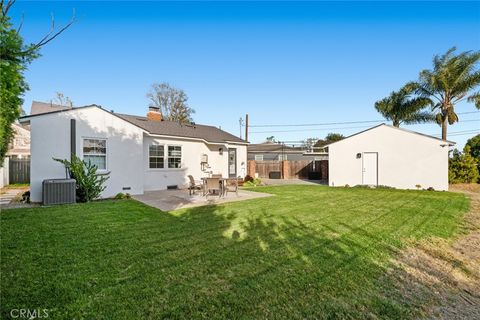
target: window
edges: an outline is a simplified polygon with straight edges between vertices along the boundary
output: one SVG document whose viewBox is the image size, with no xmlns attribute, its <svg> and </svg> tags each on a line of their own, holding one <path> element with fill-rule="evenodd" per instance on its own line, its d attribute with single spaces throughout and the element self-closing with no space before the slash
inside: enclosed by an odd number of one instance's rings
<svg viewBox="0 0 480 320">
<path fill-rule="evenodd" d="M 278 160 L 281 161 L 287 160 L 287 155 L 285 154 L 279 154 L 278 156 Z"/>
<path fill-rule="evenodd" d="M 164 146 L 162 145 L 150 145 L 149 148 L 149 168 L 164 168 Z"/>
<path fill-rule="evenodd" d="M 96 165 L 99 170 L 106 170 L 106 139 L 83 139 L 83 160 L 88 163 L 89 162 L 94 165 Z"/>
<path fill-rule="evenodd" d="M 263 161 L 263 155 L 255 155 L 255 161 Z"/>
<path fill-rule="evenodd" d="M 181 168 L 181 155 L 182 153 L 181 146 L 168 146 L 168 168 Z"/>
</svg>

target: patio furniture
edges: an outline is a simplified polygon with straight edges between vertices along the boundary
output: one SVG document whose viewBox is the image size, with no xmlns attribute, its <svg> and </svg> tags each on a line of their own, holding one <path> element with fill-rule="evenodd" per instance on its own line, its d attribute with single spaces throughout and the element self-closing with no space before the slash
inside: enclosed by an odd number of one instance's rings
<svg viewBox="0 0 480 320">
<path fill-rule="evenodd" d="M 213 194 L 216 192 L 218 192 L 219 198 L 222 194 L 222 185 L 220 181 L 220 178 L 206 178 L 205 181 L 205 195 L 208 199 L 208 195 Z"/>
<path fill-rule="evenodd" d="M 191 193 L 195 194 L 195 191 L 198 190 L 202 190 L 203 188 L 203 182 L 197 181 L 195 181 L 192 175 L 188 175 L 189 181 L 190 183 L 188 188 L 190 197 L 193 194 Z"/>
<path fill-rule="evenodd" d="M 238 180 L 236 179 L 229 179 L 225 181 L 224 191 L 225 195 L 228 195 L 228 192 L 235 192 L 237 197 L 238 195 Z"/>
<path fill-rule="evenodd" d="M 222 174 L 212 174 L 212 178 L 222 178 Z"/>
</svg>

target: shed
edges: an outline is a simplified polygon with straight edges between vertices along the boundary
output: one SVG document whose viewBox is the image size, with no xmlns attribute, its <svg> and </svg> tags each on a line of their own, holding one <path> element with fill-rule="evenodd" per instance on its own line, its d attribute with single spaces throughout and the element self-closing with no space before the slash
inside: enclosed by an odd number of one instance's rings
<svg viewBox="0 0 480 320">
<path fill-rule="evenodd" d="M 456 143 L 420 133 L 384 124 L 382 124 L 350 136 L 342 140 L 328 145 L 329 169 L 329 186 L 346 186 L 364 185 L 377 186 L 381 185 L 402 189 L 433 188 L 437 190 L 448 190 L 448 148 Z"/>
</svg>

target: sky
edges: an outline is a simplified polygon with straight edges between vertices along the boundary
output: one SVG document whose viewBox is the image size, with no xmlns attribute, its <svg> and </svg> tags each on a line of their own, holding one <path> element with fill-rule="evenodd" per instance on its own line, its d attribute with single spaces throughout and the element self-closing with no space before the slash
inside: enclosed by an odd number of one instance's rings
<svg viewBox="0 0 480 320">
<path fill-rule="evenodd" d="M 42 56 L 32 63 L 25 75 L 31 89 L 25 95 L 24 109 L 29 112 L 32 100 L 51 101 L 59 91 L 69 96 L 76 106 L 96 104 L 119 113 L 145 115 L 148 107 L 147 93 L 153 83 L 167 82 L 186 91 L 189 105 L 195 109 L 194 122 L 215 125 L 236 135 L 240 134 L 239 119 L 249 113 L 249 141 L 258 143 L 273 135 L 278 140 L 290 143 L 312 137 L 323 138 L 329 131 L 349 135 L 379 123 L 383 119 L 374 108 L 374 103 L 409 81 L 417 79 L 420 70 L 431 68 L 433 56 L 456 46 L 459 51 L 480 50 L 480 2 L 379 2 L 217 2 L 181 2 L 73 1 L 41 2 L 17 1 L 11 11 L 13 22 L 18 25 L 23 17 L 22 35 L 27 43 L 38 41 L 50 28 L 52 13 L 57 26 L 67 23 L 75 10 L 76 23 L 41 50 Z M 449 139 L 457 142 L 461 149 L 467 139 L 480 132 L 480 114 L 473 104 L 461 103 L 457 107 L 461 122 L 449 127 Z M 434 123 L 404 127 L 423 133 L 440 135 L 440 127 Z M 271 124 L 280 125 L 273 127 L 258 127 Z M 318 124 L 314 126 L 294 126 L 303 124 Z M 374 120 L 379 122 L 349 123 Z"/>
</svg>

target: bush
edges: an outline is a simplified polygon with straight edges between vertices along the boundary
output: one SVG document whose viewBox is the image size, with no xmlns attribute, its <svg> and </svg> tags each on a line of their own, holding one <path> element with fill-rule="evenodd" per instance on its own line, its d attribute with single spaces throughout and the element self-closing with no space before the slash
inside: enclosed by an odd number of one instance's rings
<svg viewBox="0 0 480 320">
<path fill-rule="evenodd" d="M 119 200 L 121 199 L 125 199 L 126 197 L 126 195 L 124 193 L 120 192 L 121 193 L 117 193 L 114 198 L 115 199 Z"/>
<path fill-rule="evenodd" d="M 88 202 L 98 198 L 106 187 L 104 184 L 108 177 L 107 175 L 97 175 L 97 166 L 82 160 L 73 154 L 71 162 L 66 159 L 58 159 L 54 158 L 54 160 L 64 164 L 71 178 L 76 180 L 76 190 L 77 202 Z"/>
<path fill-rule="evenodd" d="M 453 156 L 449 160 L 449 182 L 454 184 L 457 183 L 475 183 L 479 178 L 479 173 L 477 165 L 477 160 L 471 156 L 470 151 L 470 147 L 467 145 L 462 153 L 456 149 L 453 152 Z"/>
<path fill-rule="evenodd" d="M 261 179 L 257 178 L 253 179 L 249 181 L 246 181 L 243 185 L 243 186 L 248 187 L 255 187 L 261 185 Z"/>
</svg>

